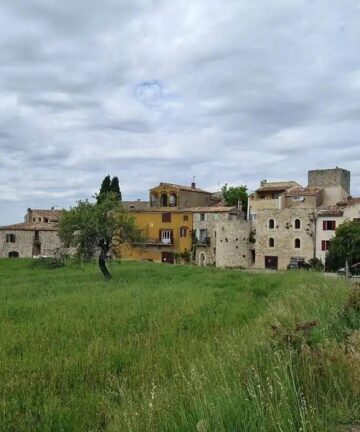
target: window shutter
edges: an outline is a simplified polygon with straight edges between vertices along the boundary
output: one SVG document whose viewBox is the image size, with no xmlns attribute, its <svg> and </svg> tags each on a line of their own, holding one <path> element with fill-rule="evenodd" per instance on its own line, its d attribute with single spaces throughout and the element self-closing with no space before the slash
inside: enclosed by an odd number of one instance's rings
<svg viewBox="0 0 360 432">
<path fill-rule="evenodd" d="M 326 230 L 326 222 L 324 219 L 323 224 L 323 230 Z"/>
<path fill-rule="evenodd" d="M 161 242 L 162 235 L 162 231 L 160 228 L 159 233 L 159 242 Z"/>
</svg>

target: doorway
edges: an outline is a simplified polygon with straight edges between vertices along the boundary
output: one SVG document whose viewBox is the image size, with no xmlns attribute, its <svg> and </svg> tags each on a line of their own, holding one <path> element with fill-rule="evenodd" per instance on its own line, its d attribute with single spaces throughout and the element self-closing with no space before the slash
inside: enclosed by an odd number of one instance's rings
<svg viewBox="0 0 360 432">
<path fill-rule="evenodd" d="M 278 257 L 276 256 L 265 256 L 265 267 L 266 269 L 277 270 L 278 268 Z"/>
<path fill-rule="evenodd" d="M 161 259 L 162 263 L 174 264 L 174 253 L 172 252 L 162 252 L 162 257 Z"/>
</svg>

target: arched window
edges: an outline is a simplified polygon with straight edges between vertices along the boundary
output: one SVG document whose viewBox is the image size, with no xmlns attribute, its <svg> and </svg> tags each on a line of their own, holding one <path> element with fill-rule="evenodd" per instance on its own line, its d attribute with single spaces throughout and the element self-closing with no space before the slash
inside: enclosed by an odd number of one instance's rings
<svg viewBox="0 0 360 432">
<path fill-rule="evenodd" d="M 151 202 L 151 206 L 157 206 L 158 204 L 158 200 L 159 198 L 157 193 L 152 193 L 150 198 Z"/>
<path fill-rule="evenodd" d="M 268 228 L 270 229 L 274 229 L 275 227 L 275 223 L 274 219 L 269 219 L 268 222 Z"/>
<path fill-rule="evenodd" d="M 19 253 L 16 251 L 11 251 L 10 253 L 9 251 L 8 257 L 11 258 L 17 258 L 19 257 Z"/>
<path fill-rule="evenodd" d="M 160 198 L 161 204 L 162 207 L 167 207 L 168 205 L 168 198 L 166 193 L 162 193 L 164 194 L 161 194 L 161 200 Z"/>
<path fill-rule="evenodd" d="M 269 238 L 269 243 L 268 241 L 269 247 L 273 248 L 275 245 L 274 238 Z"/>
<path fill-rule="evenodd" d="M 171 193 L 170 196 L 169 201 L 169 205 L 172 207 L 176 207 L 177 205 L 177 197 L 175 193 Z"/>
<path fill-rule="evenodd" d="M 301 240 L 298 238 L 296 238 L 294 242 L 294 246 L 296 249 L 300 249 L 301 247 Z"/>
<path fill-rule="evenodd" d="M 301 228 L 301 220 L 299 219 L 295 219 L 294 224 L 294 228 L 298 230 L 302 229 Z"/>
</svg>

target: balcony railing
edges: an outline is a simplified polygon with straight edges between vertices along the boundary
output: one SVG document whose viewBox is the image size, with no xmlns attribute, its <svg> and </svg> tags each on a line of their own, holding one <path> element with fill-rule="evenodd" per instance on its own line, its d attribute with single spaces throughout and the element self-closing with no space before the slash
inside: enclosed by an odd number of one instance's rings
<svg viewBox="0 0 360 432">
<path fill-rule="evenodd" d="M 202 246 L 210 246 L 210 237 L 204 237 L 196 239 L 196 244 Z"/>
<path fill-rule="evenodd" d="M 144 239 L 146 240 L 133 242 L 133 245 L 139 246 L 143 245 L 144 246 L 172 246 L 174 242 L 173 243 L 173 239 Z"/>
</svg>

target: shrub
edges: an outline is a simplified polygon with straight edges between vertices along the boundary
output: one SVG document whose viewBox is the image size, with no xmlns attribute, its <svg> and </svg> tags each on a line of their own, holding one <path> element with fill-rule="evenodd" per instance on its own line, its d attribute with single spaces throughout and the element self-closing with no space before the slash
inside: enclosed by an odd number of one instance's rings
<svg viewBox="0 0 360 432">
<path fill-rule="evenodd" d="M 52 269 L 61 268 L 65 266 L 64 261 L 55 257 L 41 257 L 33 260 L 30 265 L 32 269 L 43 268 L 48 269 Z"/>
</svg>

